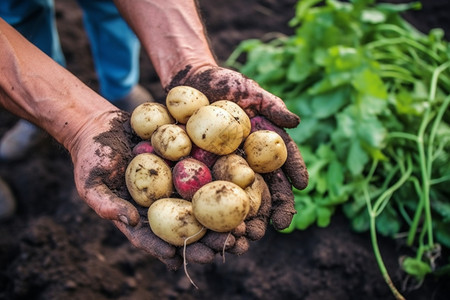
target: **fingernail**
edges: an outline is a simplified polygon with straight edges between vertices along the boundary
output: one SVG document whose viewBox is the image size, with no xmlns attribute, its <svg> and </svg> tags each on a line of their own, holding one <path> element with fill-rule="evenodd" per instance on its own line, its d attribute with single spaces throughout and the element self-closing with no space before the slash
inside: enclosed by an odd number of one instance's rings
<svg viewBox="0 0 450 300">
<path fill-rule="evenodd" d="M 129 222 L 127 217 L 123 215 L 120 215 L 118 216 L 120 221 L 127 225 L 129 225 Z"/>
</svg>

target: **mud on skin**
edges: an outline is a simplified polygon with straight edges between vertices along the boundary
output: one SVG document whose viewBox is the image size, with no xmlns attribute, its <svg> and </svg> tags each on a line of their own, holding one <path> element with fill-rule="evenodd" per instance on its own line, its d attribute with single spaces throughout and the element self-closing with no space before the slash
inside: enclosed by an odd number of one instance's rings
<svg viewBox="0 0 450 300">
<path fill-rule="evenodd" d="M 139 142 L 139 138 L 132 131 L 130 124 L 130 114 L 126 112 L 120 111 L 117 117 L 110 122 L 110 129 L 94 137 L 94 142 L 100 144 L 101 146 L 96 152 L 97 157 L 106 156 L 117 163 L 114 168 L 114 171 L 105 168 L 101 166 L 92 169 L 85 183 L 86 187 L 90 187 L 96 184 L 96 181 L 99 177 L 103 179 L 106 186 L 119 197 L 129 200 L 131 199 L 130 195 L 124 183 L 125 181 L 124 175 L 128 164 L 132 157 L 132 148 Z"/>
<path fill-rule="evenodd" d="M 204 93 L 210 102 L 227 99 L 228 100 L 233 100 L 245 109 L 250 118 L 262 113 L 276 124 L 282 127 L 293 128 L 299 124 L 300 118 L 293 114 L 288 115 L 281 113 L 276 109 L 272 109 L 276 102 L 270 101 L 269 97 L 276 97 L 272 95 L 252 92 L 252 89 L 259 87 L 257 83 L 241 74 L 221 67 L 212 66 L 203 71 L 193 74 L 193 68 L 190 64 L 176 74 L 168 86 L 165 87 L 166 93 L 175 86 L 184 85 L 191 86 L 199 90 Z"/>
</svg>

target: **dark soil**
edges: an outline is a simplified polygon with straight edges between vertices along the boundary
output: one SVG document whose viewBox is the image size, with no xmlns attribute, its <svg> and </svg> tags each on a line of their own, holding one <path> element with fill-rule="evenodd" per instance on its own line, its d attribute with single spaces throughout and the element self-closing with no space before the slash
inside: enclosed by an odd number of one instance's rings
<svg viewBox="0 0 450 300">
<path fill-rule="evenodd" d="M 193 288 L 182 270 L 174 272 L 168 271 L 163 264 L 132 246 L 111 222 L 99 218 L 78 196 L 74 186 L 71 160 L 65 150 L 50 138 L 24 160 L 0 165 L 0 174 L 11 186 L 18 200 L 18 212 L 12 220 L 0 224 L 0 299 L 245 299 L 389 299 L 393 298 L 378 269 L 367 234 L 358 234 L 351 231 L 345 218 L 338 212 L 328 228 L 313 228 L 284 235 L 270 229 L 262 240 L 252 243 L 249 252 L 241 256 L 227 254 L 225 263 L 219 255 L 216 262 L 210 265 L 188 265 L 189 273 L 200 289 Z M 286 22 L 294 16 L 294 0 L 246 0 L 212 1 L 202 0 L 200 4 L 212 45 L 219 60 L 223 62 L 240 41 L 249 38 L 260 38 L 269 32 L 292 33 Z M 95 90 L 97 83 L 89 51 L 89 45 L 81 24 L 81 13 L 74 1 L 57 1 L 57 16 L 62 41 L 69 69 Z M 408 18 L 424 31 L 437 26 L 449 26 L 444 20 L 448 13 L 448 0 L 424 1 L 424 10 L 408 14 Z M 407 299 L 445 299 L 450 293 L 448 278 L 429 277 L 419 289 L 402 291 Z M 381 251 L 396 286 L 401 290 L 404 279 L 399 270 L 397 241 L 380 239 Z M 145 55 L 142 55 L 142 83 L 151 90 L 157 99 L 163 99 L 164 94 L 157 77 Z M 0 137 L 18 119 L 5 111 L 0 109 Z"/>
</svg>

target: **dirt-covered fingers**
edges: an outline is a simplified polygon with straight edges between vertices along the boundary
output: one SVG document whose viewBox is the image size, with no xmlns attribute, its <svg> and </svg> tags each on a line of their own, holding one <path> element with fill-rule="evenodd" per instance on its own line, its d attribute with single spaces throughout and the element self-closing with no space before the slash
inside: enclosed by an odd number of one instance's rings
<svg viewBox="0 0 450 300">
<path fill-rule="evenodd" d="M 297 213 L 294 206 L 294 196 L 290 182 L 281 169 L 279 169 L 273 172 L 265 174 L 264 177 L 269 187 L 271 193 L 272 199 L 272 205 L 271 218 L 273 226 L 277 230 L 281 230 L 287 228 L 290 224 L 292 220 L 293 215 Z"/>
<path fill-rule="evenodd" d="M 139 222 L 140 216 L 135 206 L 127 200 L 120 198 L 109 189 L 106 185 L 100 183 L 97 185 L 93 185 L 86 189 L 83 195 L 84 201 L 102 218 L 111 220 L 120 221 L 126 224 L 133 226 L 137 225 Z"/>
<path fill-rule="evenodd" d="M 151 232 L 150 228 L 145 224 L 141 223 L 134 227 L 126 225 L 122 222 L 118 221 L 114 221 L 115 226 L 123 233 L 134 246 L 147 252 L 160 260 L 173 258 L 176 254 L 176 248 L 159 238 Z"/>
</svg>

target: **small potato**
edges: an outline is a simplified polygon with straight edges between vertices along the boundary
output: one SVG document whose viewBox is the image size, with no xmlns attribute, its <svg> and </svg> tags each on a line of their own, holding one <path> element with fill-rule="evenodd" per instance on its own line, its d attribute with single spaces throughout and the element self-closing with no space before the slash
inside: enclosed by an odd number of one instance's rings
<svg viewBox="0 0 450 300">
<path fill-rule="evenodd" d="M 134 156 L 142 153 L 153 153 L 154 150 L 152 145 L 150 141 L 141 141 L 133 147 L 132 152 L 132 153 Z"/>
<path fill-rule="evenodd" d="M 219 157 L 218 155 L 211 152 L 205 150 L 193 144 L 192 149 L 190 155 L 191 157 L 200 161 L 205 164 L 208 168 L 211 168 Z"/>
<path fill-rule="evenodd" d="M 192 147 L 192 143 L 190 139 L 185 130 L 179 126 L 174 124 L 165 124 L 158 127 L 154 132 L 151 138 L 151 143 L 156 153 L 165 158 L 172 161 L 176 161 L 190 154 Z"/>
<path fill-rule="evenodd" d="M 186 200 L 191 200 L 196 191 L 201 187 L 206 184 L 212 181 L 212 176 L 209 168 L 203 163 L 193 158 L 189 157 L 178 161 L 173 169 L 173 180 L 174 186 L 176 190 L 181 197 Z"/>
<path fill-rule="evenodd" d="M 200 188 L 194 195 L 192 199 L 193 209 L 194 215 L 199 222 L 207 228 L 217 232 L 227 232 L 237 227 L 245 218 L 249 211 L 249 198 L 246 192 L 236 184 L 228 181 L 217 180 L 209 183 Z"/>
<path fill-rule="evenodd" d="M 166 105 L 169 111 L 176 121 L 180 123 L 185 124 L 191 115 L 199 108 L 203 106 L 209 105 L 209 100 L 203 93 L 196 89 L 188 86 L 178 86 L 171 89 L 168 94 L 166 98 Z"/>
<path fill-rule="evenodd" d="M 243 131 L 243 138 L 245 138 L 250 134 L 251 128 L 251 123 L 250 119 L 247 114 L 239 105 L 234 102 L 227 100 L 220 100 L 211 104 L 211 105 L 220 107 L 224 109 L 231 114 L 242 127 Z"/>
<path fill-rule="evenodd" d="M 213 177 L 217 180 L 225 180 L 233 182 L 239 186 L 244 189 L 251 184 L 252 184 L 255 179 L 255 173 L 249 166 L 246 160 L 242 157 L 233 153 L 228 155 L 220 157 L 213 166 L 212 171 Z"/>
<path fill-rule="evenodd" d="M 216 106 L 208 105 L 200 108 L 190 117 L 186 125 L 186 130 L 193 143 L 203 149 L 218 155 L 225 155 L 234 152 L 242 142 L 243 136 L 242 126 L 238 123 L 232 115 L 222 108 Z"/>
<path fill-rule="evenodd" d="M 151 153 L 142 153 L 133 158 L 127 167 L 125 177 L 126 185 L 133 199 L 141 206 L 148 207 L 156 200 L 161 198 L 170 196 L 173 192 L 172 175 L 171 170 L 164 160 L 156 155 Z"/>
<path fill-rule="evenodd" d="M 132 128 L 136 134 L 140 137 L 145 140 L 149 140 L 154 131 L 160 126 L 164 124 L 168 124 L 175 123 L 169 112 L 165 106 L 159 103 L 153 102 L 145 102 L 136 107 L 133 111 L 131 116 L 130 123 Z"/>
<path fill-rule="evenodd" d="M 266 130 L 259 130 L 250 134 L 245 141 L 243 147 L 246 157 L 246 159 L 250 167 L 257 173 L 269 173 L 281 167 L 285 162 L 287 158 L 287 149 L 285 144 L 280 135 L 272 131 Z"/>
<path fill-rule="evenodd" d="M 175 198 L 163 198 L 154 202 L 148 209 L 148 218 L 150 227 L 154 234 L 163 240 L 175 246 L 183 246 L 185 241 L 187 245 L 197 241 L 203 237 L 207 231 L 196 219 L 193 214 L 192 203 L 186 200 Z"/>
<path fill-rule="evenodd" d="M 245 192 L 248 194 L 250 202 L 250 208 L 247 217 L 251 217 L 256 216 L 257 213 L 261 205 L 263 192 L 266 187 L 266 184 L 263 178 L 260 174 L 256 173 L 254 182 L 249 186 L 245 188 Z"/>
</svg>

